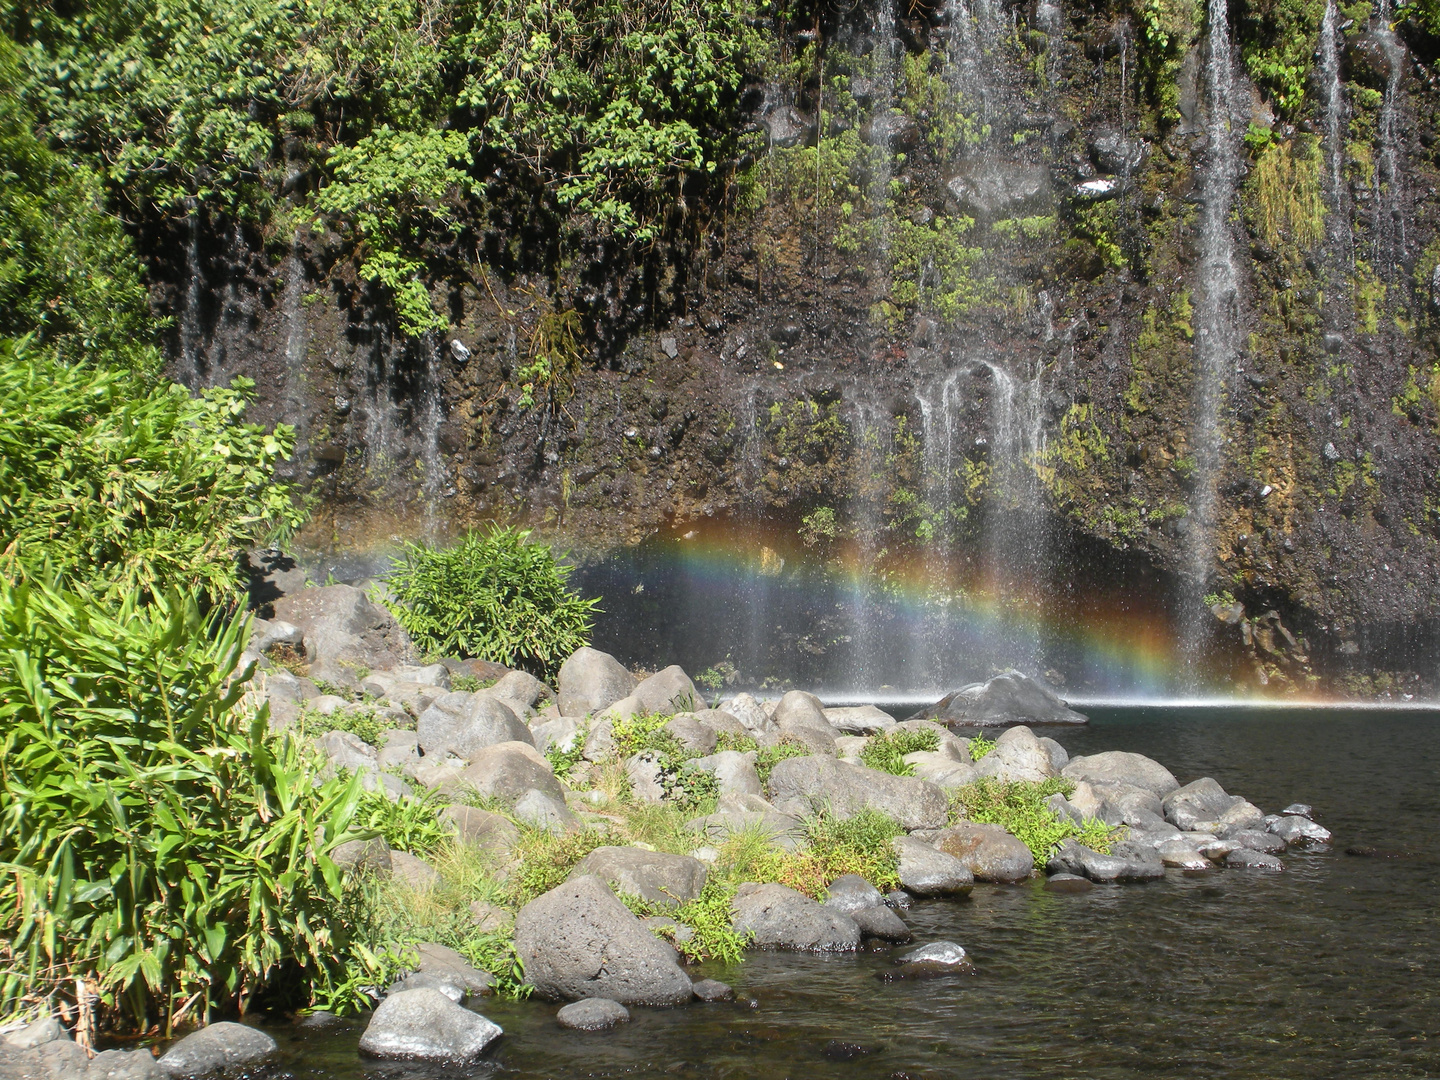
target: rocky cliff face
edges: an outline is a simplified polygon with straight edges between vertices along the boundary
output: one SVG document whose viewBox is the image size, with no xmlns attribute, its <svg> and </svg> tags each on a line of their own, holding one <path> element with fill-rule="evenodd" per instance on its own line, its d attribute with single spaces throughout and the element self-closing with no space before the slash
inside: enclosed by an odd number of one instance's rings
<svg viewBox="0 0 1440 1080">
<path fill-rule="evenodd" d="M 667 237 L 643 252 L 620 253 L 580 229 L 545 235 L 493 208 L 476 208 L 473 230 L 438 256 L 433 292 L 452 332 L 403 340 L 381 301 L 358 286 L 337 240 L 317 229 L 278 249 L 234 225 L 150 237 L 159 301 L 175 317 L 174 372 L 189 382 L 255 376 L 269 414 L 300 428 L 298 470 L 323 500 L 315 541 L 356 546 L 376 536 L 498 518 L 532 522 L 597 550 L 718 521 L 754 520 L 801 539 L 811 556 L 892 578 L 910 568 L 941 590 L 988 592 L 1007 604 L 1084 617 L 1084 598 L 1130 587 L 1139 607 L 1163 609 L 1189 659 L 1224 645 L 1232 678 L 1309 688 L 1328 676 L 1354 691 L 1424 692 L 1435 673 L 1440 525 L 1440 242 L 1437 238 L 1434 41 L 1388 8 L 1307 3 L 1094 5 L 947 0 L 941 7 L 894 7 L 881 0 L 836 17 L 827 10 L 774 27 L 776 60 L 744 99 L 754 149 L 719 182 L 677 192 Z"/>
</svg>

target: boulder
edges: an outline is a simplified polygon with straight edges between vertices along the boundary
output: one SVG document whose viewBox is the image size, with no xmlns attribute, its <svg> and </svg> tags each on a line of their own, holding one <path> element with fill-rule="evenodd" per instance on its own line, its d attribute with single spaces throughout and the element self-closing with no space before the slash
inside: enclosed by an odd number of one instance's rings
<svg viewBox="0 0 1440 1080">
<path fill-rule="evenodd" d="M 703 705 L 703 700 L 690 679 L 679 665 L 671 665 L 646 679 L 637 685 L 630 696 L 636 699 L 642 711 L 652 714 L 665 714 L 692 710 L 698 705 Z"/>
<path fill-rule="evenodd" d="M 716 709 L 702 709 L 689 714 L 699 723 L 709 728 L 718 735 L 723 733 L 738 737 L 750 736 L 750 732 L 741 721 L 727 711 Z"/>
<path fill-rule="evenodd" d="M 1280 872 L 1284 870 L 1284 863 L 1274 855 L 1239 846 L 1224 857 L 1224 863 L 1227 867 L 1260 870 L 1271 872 Z"/>
<path fill-rule="evenodd" d="M 159 1067 L 171 1078 L 187 1078 L 254 1064 L 271 1055 L 276 1049 L 276 1042 L 271 1036 L 253 1027 L 222 1020 L 194 1032 L 173 1045 L 158 1061 Z"/>
<path fill-rule="evenodd" d="M 769 714 L 760 703 L 751 695 L 743 693 L 723 704 L 721 711 L 736 718 L 750 735 L 756 737 L 776 731 L 776 727 Z"/>
<path fill-rule="evenodd" d="M 1100 800 L 1099 818 L 1109 825 L 1127 825 L 1133 828 L 1156 832 L 1169 832 L 1175 829 L 1162 818 L 1162 803 L 1151 790 L 1126 783 L 1093 783 L 1093 789 Z"/>
<path fill-rule="evenodd" d="M 559 672 L 559 706 L 562 715 L 579 717 L 600 712 L 633 692 L 636 686 L 634 678 L 613 656 L 588 647 L 581 647 L 565 661 Z"/>
<path fill-rule="evenodd" d="M 892 844 L 898 859 L 898 875 L 902 888 L 915 895 L 925 897 L 966 895 L 973 890 L 974 875 L 966 863 L 914 837 L 893 837 Z"/>
<path fill-rule="evenodd" d="M 307 588 L 307 575 L 294 558 L 277 549 L 254 549 L 240 553 L 239 561 L 240 570 L 247 580 L 250 606 L 262 612 L 270 610 L 276 601 L 284 596 L 300 592 Z"/>
<path fill-rule="evenodd" d="M 755 763 L 756 757 L 754 752 L 723 751 L 703 758 L 691 759 L 684 767 L 701 769 L 715 775 L 720 794 L 749 794 L 759 796 L 763 790 Z"/>
<path fill-rule="evenodd" d="M 407 852 L 392 850 L 390 856 L 392 876 L 398 879 L 414 891 L 429 891 L 441 885 L 441 876 L 437 870 L 426 861 Z"/>
<path fill-rule="evenodd" d="M 377 750 L 352 733 L 338 730 L 330 730 L 312 741 L 328 760 L 328 771 L 343 769 L 358 771 L 364 769 L 375 770 L 377 766 Z"/>
<path fill-rule="evenodd" d="M 416 662 L 418 654 L 406 631 L 387 609 L 369 600 L 361 590 L 345 585 L 333 585 L 288 593 L 274 601 L 275 618 L 300 628 L 304 636 L 307 655 L 312 664 L 324 659 L 336 663 L 345 663 L 372 669 L 385 669 Z"/>
<path fill-rule="evenodd" d="M 578 1000 L 589 997 L 606 997 L 628 1005 L 678 1005 L 692 999 L 691 981 L 679 967 L 673 947 L 658 939 L 634 916 L 599 877 L 586 875 L 573 878 L 522 907 L 515 921 L 515 947 L 528 981 L 541 997 L 556 1000 Z"/>
<path fill-rule="evenodd" d="M 581 831 L 584 826 L 578 817 L 571 811 L 563 798 L 557 799 L 552 793 L 532 788 L 517 799 L 512 810 L 517 820 L 533 828 L 558 833 Z"/>
<path fill-rule="evenodd" d="M 784 850 L 793 851 L 803 847 L 806 837 L 802 821 L 798 818 L 772 810 L 746 811 L 718 810 L 713 814 L 693 819 L 686 823 L 686 829 L 700 834 L 707 840 L 717 844 L 724 843 L 733 833 L 757 832 L 766 837 L 770 843 Z M 758 796 L 743 796 L 747 798 L 758 798 Z"/>
<path fill-rule="evenodd" d="M 55 1016 L 46 1016 L 0 1038 L 0 1050 L 30 1050 L 57 1040 L 68 1039 L 69 1035 Z"/>
<path fill-rule="evenodd" d="M 820 699 L 811 694 L 801 691 L 790 691 L 781 698 L 770 718 L 782 731 L 793 728 L 813 728 L 824 732 L 833 738 L 840 734 L 829 722 Z"/>
<path fill-rule="evenodd" d="M 856 922 L 844 913 L 827 908 L 795 890 L 782 885 L 747 883 L 740 886 L 733 901 L 732 926 L 737 933 L 750 935 L 756 947 L 819 951 L 854 951 L 859 947 L 861 932 Z"/>
<path fill-rule="evenodd" d="M 1218 823 L 1220 818 L 1237 799 L 1226 792 L 1217 781 L 1209 777 L 1203 777 L 1175 789 L 1162 797 L 1162 808 L 1165 819 L 1183 830 L 1191 830 L 1210 823 Z"/>
<path fill-rule="evenodd" d="M 499 933 L 507 931 L 513 924 L 514 918 L 513 914 L 500 906 L 483 901 L 473 901 L 468 907 L 472 925 L 483 933 Z"/>
<path fill-rule="evenodd" d="M 1333 838 L 1331 832 L 1305 816 L 1292 814 L 1284 816 L 1269 824 L 1269 830 L 1291 846 L 1309 846 L 1329 844 Z"/>
<path fill-rule="evenodd" d="M 416 960 L 414 969 L 406 974 L 402 981 L 391 988 L 391 992 L 426 987 L 439 990 L 456 1002 L 462 1002 L 466 997 L 487 996 L 493 993 L 494 981 L 490 974 L 474 967 L 458 952 L 439 943 L 427 942 L 415 946 Z"/>
<path fill-rule="evenodd" d="M 1164 865 L 1155 846 L 1136 838 L 1136 834 L 1132 833 L 1130 839 L 1113 842 L 1111 846 L 1111 855 L 1124 861 L 1126 866 L 1121 880 L 1142 881 L 1164 878 Z"/>
<path fill-rule="evenodd" d="M 545 683 L 524 671 L 510 671 L 490 687 L 480 692 L 502 702 L 519 717 L 526 717 L 542 703 L 554 697 L 554 693 Z"/>
<path fill-rule="evenodd" d="M 164 1080 L 167 1074 L 160 1068 L 158 1062 L 147 1049 L 128 1051 L 112 1049 L 103 1051 L 90 1061 L 84 1075 L 86 1080 Z"/>
<path fill-rule="evenodd" d="M 1147 857 L 1142 853 L 1118 850 L 1122 845 L 1114 845 L 1112 854 L 1102 854 L 1071 839 L 1063 841 L 1045 865 L 1047 872 L 1053 874 L 1066 873 L 1082 876 L 1094 882 L 1107 882 L 1148 880 L 1163 876 L 1164 868 L 1154 850 L 1150 849 Z"/>
<path fill-rule="evenodd" d="M 1279 836 L 1269 831 L 1256 829 L 1243 829 L 1228 833 L 1226 839 L 1237 848 L 1244 848 L 1273 855 L 1283 854 L 1286 849 L 1286 842 Z"/>
<path fill-rule="evenodd" d="M 375 1010 L 359 1043 L 360 1053 L 377 1058 L 462 1063 L 477 1059 L 503 1033 L 499 1027 L 484 1017 L 461 1006 L 435 988 L 415 988 L 387 996 Z"/>
<path fill-rule="evenodd" d="M 534 745 L 541 754 L 546 754 L 552 746 L 564 751 L 572 750 L 576 740 L 579 736 L 583 722 L 579 719 L 571 717 L 557 717 L 551 719 L 533 722 L 530 729 Z"/>
<path fill-rule="evenodd" d="M 593 875 L 608 883 L 616 892 L 638 896 L 653 904 L 672 907 L 681 905 L 699 897 L 707 878 L 707 868 L 698 860 L 688 856 L 671 854 L 632 847 L 603 846 L 592 850 L 575 868 L 570 877 Z"/>
<path fill-rule="evenodd" d="M 381 744 L 377 755 L 376 766 L 382 770 L 402 767 L 420 762 L 420 755 L 418 737 L 414 731 L 399 729 L 391 729 L 381 733 L 380 740 Z"/>
<path fill-rule="evenodd" d="M 1088 781 L 1092 783 L 1123 783 L 1148 790 L 1162 800 L 1181 786 L 1168 769 L 1144 755 L 1122 751 L 1109 751 L 1091 755 L 1072 758 L 1062 771 L 1062 775 L 1067 779 Z"/>
<path fill-rule="evenodd" d="M 384 838 L 378 836 L 367 840 L 353 840 L 340 844 L 329 853 L 330 858 L 341 869 L 354 874 L 371 873 L 381 876 L 388 876 L 391 870 L 391 852 Z"/>
<path fill-rule="evenodd" d="M 976 777 L 990 777 L 1002 782 L 1019 781 L 1039 782 L 1053 777 L 1055 773 L 1049 749 L 1026 726 L 1014 726 L 1000 735 L 993 750 L 973 766 Z"/>
<path fill-rule="evenodd" d="M 1093 891 L 1094 885 L 1089 879 L 1077 874 L 1066 872 L 1051 873 L 1044 886 L 1046 891 L 1064 894 L 1080 894 Z"/>
<path fill-rule="evenodd" d="M 1072 710 L 1044 683 L 1015 671 L 1010 671 L 984 682 L 967 685 L 947 696 L 934 706 L 915 714 L 911 719 L 934 719 L 948 725 L 985 727 L 1033 724 L 1086 723 L 1087 717 Z"/>
<path fill-rule="evenodd" d="M 778 763 L 771 774 L 768 787 L 777 810 L 798 816 L 825 810 L 843 819 L 853 816 L 868 807 L 888 814 L 908 830 L 940 827 L 945 823 L 948 813 L 948 801 L 944 792 L 933 783 L 916 777 L 899 777 L 821 756 L 807 756 L 786 759 Z"/>
<path fill-rule="evenodd" d="M 297 649 L 304 644 L 303 629 L 291 623 L 282 621 L 270 621 L 257 618 L 252 620 L 250 628 L 250 637 L 247 643 L 247 649 L 251 652 L 262 655 L 277 645 L 287 645 Z"/>
<path fill-rule="evenodd" d="M 1266 829 L 1265 814 L 1257 807 L 1242 798 L 1237 797 L 1230 807 L 1221 815 L 1219 822 L 1221 834 L 1228 836 L 1231 832 L 1257 830 L 1262 831 Z"/>
<path fill-rule="evenodd" d="M 1292 803 L 1281 812 L 1281 816 L 1298 816 L 1313 820 L 1314 818 L 1314 813 L 1313 809 L 1310 805 L 1302 803 Z"/>
<path fill-rule="evenodd" d="M 954 760 L 943 752 L 918 751 L 904 756 L 903 760 L 913 767 L 914 775 L 927 780 L 947 790 L 965 786 L 980 777 L 975 765 Z"/>
<path fill-rule="evenodd" d="M 473 807 L 455 804 L 443 808 L 440 812 L 440 818 L 454 827 L 457 840 L 463 844 L 484 849 L 499 854 L 507 854 L 520 839 L 519 829 L 508 819 L 500 814 Z"/>
<path fill-rule="evenodd" d="M 860 706 L 829 708 L 823 710 L 825 718 L 834 729 L 843 734 L 852 735 L 871 735 L 886 731 L 897 723 L 891 715 L 873 705 Z"/>
<path fill-rule="evenodd" d="M 556 1021 L 563 1028 L 589 1032 L 607 1030 L 630 1020 L 630 1013 L 623 1005 L 611 999 L 598 997 L 579 1000 L 562 1007 L 556 1014 Z"/>
<path fill-rule="evenodd" d="M 417 725 L 417 734 L 421 748 L 427 756 L 442 756 L 449 753 L 461 758 L 472 759 L 482 749 L 504 743 L 525 743 L 533 746 L 533 736 L 530 730 L 506 704 L 482 691 L 472 695 L 448 694 L 438 699 L 420 715 Z"/>
<path fill-rule="evenodd" d="M 1191 871 L 1199 871 L 1211 868 L 1212 864 L 1194 845 L 1182 839 L 1178 839 L 1164 842 L 1155 849 L 1164 866 Z"/>
<path fill-rule="evenodd" d="M 910 940 L 910 932 L 901 919 L 888 907 L 879 891 L 858 875 L 844 875 L 830 884 L 823 906 L 850 916 L 857 923 L 863 935 L 899 942 Z"/>
<path fill-rule="evenodd" d="M 940 831 L 931 843 L 937 850 L 955 858 L 968 867 L 976 880 L 994 882 L 1016 882 L 1028 878 L 1034 869 L 1034 858 L 1028 847 L 998 825 L 962 822 Z"/>
<path fill-rule="evenodd" d="M 664 730 L 677 738 L 685 749 L 689 752 L 701 755 L 708 755 L 714 752 L 717 744 L 717 735 L 715 730 L 696 719 L 694 714 L 682 712 L 676 715 L 666 723 Z"/>
<path fill-rule="evenodd" d="M 1040 737 L 1038 741 L 1048 752 L 1053 773 L 1058 775 L 1068 763 L 1070 759 L 1067 751 L 1062 745 L 1052 738 L 1046 737 Z"/>
<path fill-rule="evenodd" d="M 447 783 L 452 790 L 470 789 L 482 797 L 495 798 L 511 806 L 531 789 L 539 790 L 563 802 L 565 797 L 564 789 L 551 770 L 547 761 L 527 742 L 513 741 L 485 747 L 473 756 L 469 765 Z"/>
<path fill-rule="evenodd" d="M 658 753 L 647 751 L 635 755 L 628 759 L 625 766 L 627 778 L 630 784 L 632 797 L 637 802 L 654 805 L 663 801 L 666 790 L 662 781 L 663 773 Z"/>
</svg>

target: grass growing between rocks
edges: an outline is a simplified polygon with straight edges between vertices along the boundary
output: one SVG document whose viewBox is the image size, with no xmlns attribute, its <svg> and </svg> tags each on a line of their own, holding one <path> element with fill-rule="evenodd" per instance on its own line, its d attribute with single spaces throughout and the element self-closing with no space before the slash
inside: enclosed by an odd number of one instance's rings
<svg viewBox="0 0 1440 1080">
<path fill-rule="evenodd" d="M 1109 853 L 1110 845 L 1118 838 L 1118 831 L 1095 819 L 1087 820 L 1083 826 L 1061 817 L 1044 804 L 1044 800 L 1057 793 L 1067 796 L 1075 790 L 1073 782 L 1057 777 L 1038 782 L 1024 781 L 1002 781 L 986 778 L 956 789 L 951 796 L 951 819 L 1000 825 L 1026 845 L 1031 851 L 1038 865 L 1042 866 L 1064 840 L 1071 839 L 1102 853 Z"/>
<path fill-rule="evenodd" d="M 767 784 L 773 770 L 780 762 L 789 758 L 809 755 L 813 752 L 803 743 L 788 736 L 782 736 L 776 744 L 762 747 L 752 736 L 735 736 L 728 732 L 722 732 L 718 735 L 716 752 L 731 750 L 743 753 L 756 752 L 756 768 L 762 785 Z"/>
<path fill-rule="evenodd" d="M 392 802 L 382 791 L 362 794 L 356 817 L 360 828 L 380 834 L 391 849 L 403 851 L 421 857 L 428 857 L 450 844 L 450 833 L 437 816 L 444 803 L 434 792 Z"/>
<path fill-rule="evenodd" d="M 897 776 L 914 776 L 914 766 L 904 760 L 905 755 L 917 752 L 933 752 L 938 750 L 940 744 L 939 733 L 933 730 L 923 729 L 919 730 L 899 730 L 871 737 L 860 753 L 860 760 L 865 766 Z"/>
</svg>

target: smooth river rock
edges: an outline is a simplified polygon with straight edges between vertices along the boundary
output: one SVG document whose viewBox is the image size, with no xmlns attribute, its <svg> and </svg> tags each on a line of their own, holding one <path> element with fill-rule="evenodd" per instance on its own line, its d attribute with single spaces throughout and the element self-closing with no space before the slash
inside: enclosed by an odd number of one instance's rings
<svg viewBox="0 0 1440 1080">
<path fill-rule="evenodd" d="M 777 884 L 746 883 L 740 886 L 733 901 L 732 927 L 738 933 L 752 935 L 756 947 L 819 951 L 854 951 L 860 946 L 861 932 L 858 924 L 844 913 L 827 908 L 793 889 Z"/>
<path fill-rule="evenodd" d="M 1167 768 L 1144 755 L 1122 751 L 1107 751 L 1097 754 L 1072 758 L 1060 774 L 1068 779 L 1088 781 L 1092 783 L 1123 783 L 1148 790 L 1161 800 L 1181 786 Z"/>
<path fill-rule="evenodd" d="M 376 1009 L 359 1043 L 361 1053 L 377 1058 L 462 1063 L 477 1059 L 502 1033 L 501 1028 L 483 1016 L 465 1008 L 436 989 L 416 988 L 387 996 Z"/>
<path fill-rule="evenodd" d="M 477 752 L 467 767 L 441 785 L 442 790 L 457 791 L 469 788 L 482 797 L 491 797 L 513 806 L 528 790 L 539 790 L 563 802 L 565 791 L 543 756 L 529 743 L 516 741 L 489 746 Z"/>
<path fill-rule="evenodd" d="M 601 711 L 631 694 L 637 685 L 633 677 L 612 655 L 587 647 L 581 647 L 562 664 L 558 679 L 558 694 L 560 713 L 565 716 L 581 717 Z"/>
<path fill-rule="evenodd" d="M 916 777 L 900 777 L 822 756 L 806 756 L 783 760 L 773 769 L 768 785 L 772 802 L 780 812 L 801 816 L 825 810 L 841 818 L 851 817 L 868 807 L 882 811 L 895 818 L 907 830 L 940 828 L 948 817 L 948 801 L 944 791 L 934 784 Z"/>
<path fill-rule="evenodd" d="M 553 1000 L 578 1000 L 591 997 L 606 997 L 627 1005 L 676 1005 L 692 999 L 691 981 L 678 966 L 674 947 L 657 939 L 598 876 L 588 875 L 574 878 L 523 906 L 515 921 L 515 946 L 527 978 L 541 997 Z"/>
<path fill-rule="evenodd" d="M 180 1039 L 157 1063 L 169 1077 L 188 1078 L 237 1067 L 251 1065 L 266 1058 L 276 1050 L 276 1042 L 271 1036 L 253 1027 L 221 1020 Z"/>
<path fill-rule="evenodd" d="M 607 1030 L 630 1020 L 630 1012 L 618 1002 L 607 998 L 588 998 L 573 1002 L 561 1008 L 556 1015 L 556 1021 L 563 1028 L 589 1032 Z"/>
<path fill-rule="evenodd" d="M 962 687 L 929 708 L 916 713 L 909 719 L 933 719 L 956 726 L 1006 726 L 1014 724 L 1075 724 L 1088 722 L 1085 716 L 1071 709 L 1044 683 L 1013 670 L 986 681 Z"/>
<path fill-rule="evenodd" d="M 1027 879 L 1034 869 L 1034 857 L 1027 846 L 998 825 L 967 822 L 962 822 L 941 830 L 931 841 L 933 847 L 966 865 L 977 881 L 1011 883 Z"/>
<path fill-rule="evenodd" d="M 957 896 L 969 894 L 973 888 L 975 877 L 967 863 L 914 837 L 900 836 L 892 839 L 892 846 L 898 858 L 898 875 L 902 888 L 907 892 L 920 897 Z"/>
</svg>

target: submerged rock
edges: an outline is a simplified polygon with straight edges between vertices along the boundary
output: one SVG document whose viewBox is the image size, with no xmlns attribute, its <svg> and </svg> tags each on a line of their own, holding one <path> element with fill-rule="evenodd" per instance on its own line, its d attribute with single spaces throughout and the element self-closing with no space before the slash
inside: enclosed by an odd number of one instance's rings
<svg viewBox="0 0 1440 1080">
<path fill-rule="evenodd" d="M 914 714 L 910 719 L 933 719 L 949 725 L 990 727 L 1022 724 L 1072 724 L 1089 722 L 1084 715 L 1071 709 L 1045 683 L 1013 670 L 982 683 L 969 684 L 948 695 L 932 707 Z"/>
<path fill-rule="evenodd" d="M 696 999 L 705 1002 L 733 1001 L 735 997 L 734 990 L 728 985 L 717 980 L 709 979 L 697 980 L 693 985 L 693 989 Z"/>
<path fill-rule="evenodd" d="M 1320 845 L 1329 844 L 1333 838 L 1331 832 L 1304 816 L 1296 814 L 1287 814 L 1269 825 L 1269 830 L 1283 840 L 1286 844 L 1294 846 Z"/>
<path fill-rule="evenodd" d="M 556 1019 L 560 1026 L 571 1030 L 588 1031 L 607 1030 L 630 1020 L 630 1013 L 623 1005 L 611 999 L 603 998 L 587 998 L 567 1004 L 557 1012 Z"/>
<path fill-rule="evenodd" d="M 1231 867 L 1279 872 L 1284 870 L 1284 864 L 1276 856 L 1247 848 L 1240 847 L 1229 853 L 1225 858 L 1225 865 Z"/>
<path fill-rule="evenodd" d="M 896 964 L 923 962 L 942 964 L 958 967 L 973 967 L 964 948 L 958 944 L 950 941 L 938 941 L 908 951 L 895 957 Z"/>
</svg>

